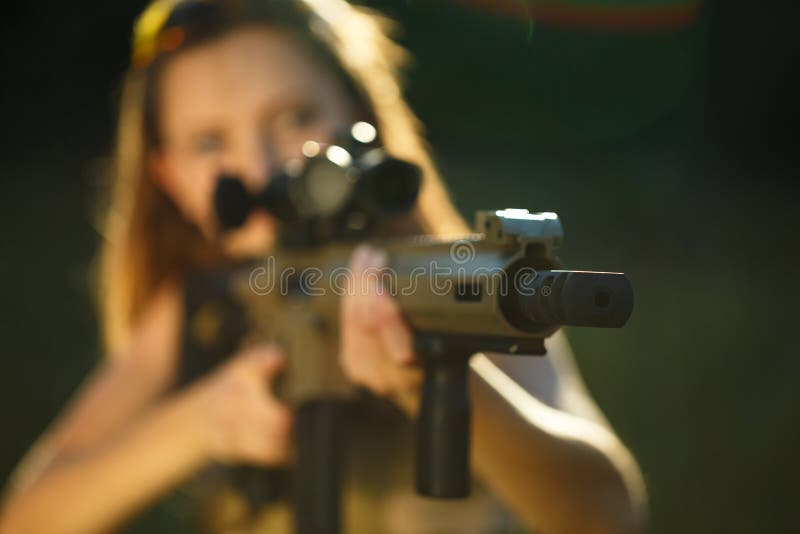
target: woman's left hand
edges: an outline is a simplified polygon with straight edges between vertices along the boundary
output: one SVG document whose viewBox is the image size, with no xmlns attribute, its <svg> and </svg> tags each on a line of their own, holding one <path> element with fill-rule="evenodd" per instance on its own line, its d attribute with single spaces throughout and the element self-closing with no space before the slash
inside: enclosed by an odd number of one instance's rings
<svg viewBox="0 0 800 534">
<path fill-rule="evenodd" d="M 398 305 L 381 282 L 388 260 L 386 253 L 362 244 L 353 253 L 350 263 L 350 274 L 348 290 L 341 300 L 341 319 L 340 354 L 342 367 L 351 381 L 366 387 L 377 395 L 390 398 L 409 415 L 414 416 L 418 408 L 423 374 L 417 363 L 413 348 L 413 339 L 411 331 L 401 315 Z"/>
</svg>

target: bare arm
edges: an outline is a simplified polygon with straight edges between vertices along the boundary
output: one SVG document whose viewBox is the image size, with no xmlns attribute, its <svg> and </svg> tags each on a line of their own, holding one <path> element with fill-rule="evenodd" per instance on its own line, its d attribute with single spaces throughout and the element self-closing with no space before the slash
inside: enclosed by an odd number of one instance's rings
<svg viewBox="0 0 800 534">
<path fill-rule="evenodd" d="M 136 432 L 130 433 L 126 427 L 143 414 L 157 400 L 171 379 L 176 337 L 179 323 L 179 295 L 175 286 L 165 286 L 157 295 L 137 326 L 131 341 L 120 352 L 107 359 L 88 377 L 70 404 L 20 463 L 8 487 L 0 523 L 4 529 L 16 531 L 35 531 L 28 528 L 21 530 L 8 526 L 39 510 L 39 519 L 50 519 L 52 515 L 40 513 L 51 509 L 65 527 L 70 524 L 66 515 L 79 516 L 83 510 L 72 501 L 82 500 L 68 497 L 100 490 L 99 501 L 83 499 L 97 508 L 89 515 L 102 516 L 104 499 L 113 497 L 114 485 L 92 480 L 97 471 L 119 477 L 127 462 L 135 462 L 136 441 L 150 436 L 152 445 L 159 445 L 163 438 L 156 433 L 179 409 L 177 405 L 158 410 L 141 421 Z M 121 460 L 115 463 L 111 460 L 119 450 Z"/>
<path fill-rule="evenodd" d="M 50 532 L 83 533 L 105 531 L 116 526 L 210 460 L 245 462 L 264 465 L 282 464 L 289 458 L 291 414 L 272 394 L 267 386 L 281 370 L 283 357 L 275 348 L 253 347 L 236 355 L 205 379 L 171 398 L 161 398 L 172 372 L 180 314 L 175 292 L 167 291 L 155 299 L 127 355 L 106 364 L 83 387 L 69 409 L 37 447 L 38 453 L 24 461 L 0 511 L 0 534 Z"/>
<path fill-rule="evenodd" d="M 197 417 L 199 396 L 192 391 L 163 404 L 144 417 L 127 431 L 95 447 L 82 449 L 79 453 L 57 456 L 37 479 L 10 495 L 0 522 L 0 530 L 3 534 L 17 532 L 52 532 L 56 524 L 59 532 L 70 533 L 87 533 L 105 531 L 116 526 L 150 501 L 166 491 L 199 467 L 206 461 Z"/>
<path fill-rule="evenodd" d="M 563 335 L 559 334 L 548 343 L 550 350 L 547 358 L 534 358 L 478 355 L 473 358 L 471 385 L 474 409 L 473 430 L 473 464 L 483 479 L 528 524 L 535 525 L 546 533 L 636 532 L 641 530 L 646 497 L 642 478 L 634 459 L 610 428 L 586 390 L 571 360 L 571 353 Z"/>
</svg>

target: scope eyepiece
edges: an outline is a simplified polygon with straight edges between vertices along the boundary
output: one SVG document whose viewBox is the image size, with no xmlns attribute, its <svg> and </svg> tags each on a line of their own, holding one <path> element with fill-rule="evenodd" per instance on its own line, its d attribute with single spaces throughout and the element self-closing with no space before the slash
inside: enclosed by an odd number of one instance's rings
<svg viewBox="0 0 800 534">
<path fill-rule="evenodd" d="M 220 227 L 223 230 L 229 230 L 240 227 L 246 220 L 253 207 L 254 202 L 251 196 L 244 186 L 241 180 L 237 177 L 230 175 L 223 174 L 218 179 L 214 197 L 214 205 Z"/>
</svg>

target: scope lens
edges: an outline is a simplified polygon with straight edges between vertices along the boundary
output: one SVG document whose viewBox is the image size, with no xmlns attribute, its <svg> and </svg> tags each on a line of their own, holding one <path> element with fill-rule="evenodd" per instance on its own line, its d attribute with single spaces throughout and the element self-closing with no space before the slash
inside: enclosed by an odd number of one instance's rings
<svg viewBox="0 0 800 534">
<path fill-rule="evenodd" d="M 301 179 L 303 194 L 296 201 L 303 204 L 298 211 L 312 216 L 328 216 L 336 213 L 343 208 L 350 197 L 352 188 L 352 181 L 348 178 L 347 170 L 324 158 L 312 159 Z"/>
</svg>

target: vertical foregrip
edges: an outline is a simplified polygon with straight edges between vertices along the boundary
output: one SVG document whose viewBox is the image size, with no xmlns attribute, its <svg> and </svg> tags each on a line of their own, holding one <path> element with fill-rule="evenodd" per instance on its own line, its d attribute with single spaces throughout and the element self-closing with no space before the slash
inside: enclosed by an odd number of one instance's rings
<svg viewBox="0 0 800 534">
<path fill-rule="evenodd" d="M 425 358 L 425 377 L 418 423 L 417 448 L 417 490 L 421 495 L 439 498 L 461 498 L 469 495 L 470 407 L 467 388 L 468 357 L 449 357 L 445 355 Z"/>
</svg>

